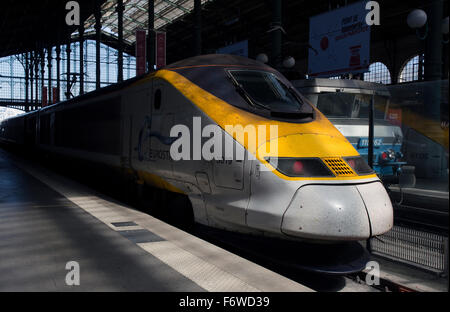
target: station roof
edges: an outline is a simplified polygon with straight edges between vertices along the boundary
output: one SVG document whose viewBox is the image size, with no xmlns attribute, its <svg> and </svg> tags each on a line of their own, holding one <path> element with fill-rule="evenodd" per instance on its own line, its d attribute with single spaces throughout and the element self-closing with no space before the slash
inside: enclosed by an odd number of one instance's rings
<svg viewBox="0 0 450 312">
<path fill-rule="evenodd" d="M 67 1 L 55 0 L 2 0 L 0 3 L 0 57 L 21 53 L 65 42 L 74 31 L 77 26 L 68 26 L 65 21 L 65 17 L 68 12 L 65 8 Z M 80 6 L 80 17 L 82 21 L 90 16 L 94 11 L 95 1 L 89 0 L 77 0 Z M 99 0 L 101 4 L 106 0 Z"/>
<path fill-rule="evenodd" d="M 123 15 L 124 19 L 123 25 L 124 27 L 124 42 L 131 45 L 135 42 L 135 31 L 138 29 L 148 29 L 148 0 L 123 0 L 125 7 Z M 155 0 L 155 29 L 158 30 L 189 13 L 194 9 L 194 0 Z M 116 6 L 117 0 L 106 0 L 101 7 L 102 17 L 102 32 L 117 37 L 118 31 L 118 15 L 116 11 Z M 92 14 L 85 22 L 86 36 L 95 32 L 95 18 Z M 201 0 L 202 4 L 213 0 Z"/>
<path fill-rule="evenodd" d="M 68 11 L 64 8 L 67 1 L 55 0 L 34 1 L 30 0 L 3 0 L 0 4 L 0 57 L 15 54 L 65 43 L 71 38 L 75 40 L 78 36 L 77 26 L 67 26 L 64 21 Z M 122 0 L 125 6 L 124 15 L 124 38 L 126 49 L 131 49 L 135 42 L 135 30 L 148 28 L 148 0 Z M 194 0 L 155 0 L 155 29 L 159 30 L 191 13 L 194 7 Z M 114 47 L 117 43 L 118 23 L 117 0 L 98 0 L 101 5 L 103 42 Z M 95 33 L 95 22 L 94 11 L 96 1 L 88 0 L 78 0 L 81 12 L 81 20 L 84 21 L 86 38 L 92 37 Z M 214 0 L 201 0 L 203 5 Z"/>
<path fill-rule="evenodd" d="M 76 40 L 77 36 L 76 27 L 65 25 L 65 17 L 67 13 L 65 0 L 1 0 L 0 5 L 0 57 L 66 43 L 69 39 Z M 271 44 L 269 29 L 271 29 L 271 11 L 270 0 L 202 0 L 202 32 L 204 53 L 215 53 L 216 49 L 238 41 L 247 40 L 251 43 L 249 54 L 254 55 L 261 52 L 269 53 Z M 168 63 L 173 62 L 193 55 L 193 29 L 194 20 L 192 12 L 195 0 L 155 0 L 155 29 L 168 31 L 167 48 Z M 284 0 L 283 5 L 283 28 L 286 32 L 283 38 L 283 54 L 295 55 L 298 59 L 306 59 L 308 51 L 309 18 L 334 8 L 339 1 L 319 0 Z M 426 8 L 427 4 L 422 0 L 401 0 L 395 1 L 379 0 L 382 11 L 382 27 L 374 27 L 372 34 L 372 42 L 382 43 L 388 39 L 394 40 L 413 33 L 406 23 L 406 17 L 412 8 Z M 81 10 L 81 18 L 85 23 L 85 35 L 87 39 L 94 39 L 94 8 L 96 1 L 101 4 L 102 16 L 102 42 L 112 47 L 117 47 L 117 17 L 116 6 L 117 0 L 78 0 Z M 125 5 L 124 18 L 125 53 L 134 53 L 135 33 L 136 29 L 148 29 L 148 0 L 123 0 Z M 448 11 L 448 1 L 445 1 L 445 10 Z M 348 4 L 360 0 L 347 0 Z"/>
</svg>

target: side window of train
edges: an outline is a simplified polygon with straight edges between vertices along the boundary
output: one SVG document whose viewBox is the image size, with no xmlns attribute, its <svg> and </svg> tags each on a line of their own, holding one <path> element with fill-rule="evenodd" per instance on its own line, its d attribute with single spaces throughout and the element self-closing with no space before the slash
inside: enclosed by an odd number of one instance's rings
<svg viewBox="0 0 450 312">
<path fill-rule="evenodd" d="M 161 89 L 157 89 L 154 94 L 154 108 L 157 110 L 159 110 L 161 106 L 162 100 L 162 94 Z"/>
</svg>

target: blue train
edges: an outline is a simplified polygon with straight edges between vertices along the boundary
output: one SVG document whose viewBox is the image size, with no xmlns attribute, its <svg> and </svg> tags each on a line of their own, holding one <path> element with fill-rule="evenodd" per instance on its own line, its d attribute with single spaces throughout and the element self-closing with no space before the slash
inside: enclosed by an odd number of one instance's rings
<svg viewBox="0 0 450 312">
<path fill-rule="evenodd" d="M 369 143 L 368 134 L 369 129 L 368 122 L 370 104 L 373 97 L 375 106 L 374 137 L 374 169 L 381 178 L 394 184 L 401 175 L 403 169 L 407 163 L 402 152 L 403 136 L 401 125 L 395 119 L 395 114 L 390 109 L 390 94 L 385 85 L 357 80 L 329 79 L 316 78 L 312 79 L 293 81 L 293 85 L 317 107 L 320 111 L 324 113 L 342 134 L 347 138 L 363 157 L 368 158 L 368 147 Z M 408 172 L 411 173 L 411 167 L 407 166 Z"/>
</svg>

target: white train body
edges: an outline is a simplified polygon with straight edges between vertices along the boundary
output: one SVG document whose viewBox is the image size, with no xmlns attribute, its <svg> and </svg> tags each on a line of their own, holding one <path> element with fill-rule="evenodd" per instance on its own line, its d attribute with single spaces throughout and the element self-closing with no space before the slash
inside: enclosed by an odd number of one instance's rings
<svg viewBox="0 0 450 312">
<path fill-rule="evenodd" d="M 270 118 L 241 107 L 247 105 L 228 78 L 215 82 L 215 77 L 228 68 L 247 70 L 270 71 L 288 86 L 289 84 L 279 73 L 264 65 L 246 59 L 228 56 L 203 56 L 173 65 L 120 87 L 83 96 L 5 121 L 0 125 L 0 140 L 21 143 L 32 143 L 40 150 L 99 163 L 126 171 L 138 180 L 151 186 L 187 195 L 190 200 L 196 222 L 209 226 L 239 232 L 293 239 L 320 241 L 339 241 L 362 240 L 387 232 L 393 226 L 393 209 L 389 198 L 381 182 L 373 172 L 359 174 L 346 163 L 347 156 L 358 159 L 359 154 L 322 114 L 304 100 L 313 117 L 300 123 L 282 117 Z M 278 155 L 267 155 L 281 159 L 313 159 L 331 173 L 328 177 L 292 177 L 272 168 L 267 158 L 258 157 L 255 150 L 224 129 L 226 124 L 257 124 L 261 125 L 278 124 L 279 130 L 278 137 L 268 137 L 267 141 L 278 140 Z M 189 128 L 193 138 L 197 130 L 193 128 L 194 118 L 200 118 L 202 128 L 208 125 L 218 126 L 224 138 L 224 148 L 232 146 L 246 157 L 240 160 L 214 159 L 187 160 L 173 161 L 170 152 L 170 131 L 176 125 L 183 125 Z M 25 128 L 19 140 L 16 127 L 14 131 L 9 126 L 19 124 Z M 209 138 L 195 136 L 198 145 L 203 146 Z M 334 161 L 349 171 L 340 174 L 339 168 L 333 166 Z M 211 76 L 204 75 L 208 68 L 215 69 Z M 239 105 L 230 104 L 234 97 L 240 99 Z M 197 84 L 194 79 L 201 79 L 202 83 Z M 265 148 L 263 143 L 257 150 Z"/>
</svg>

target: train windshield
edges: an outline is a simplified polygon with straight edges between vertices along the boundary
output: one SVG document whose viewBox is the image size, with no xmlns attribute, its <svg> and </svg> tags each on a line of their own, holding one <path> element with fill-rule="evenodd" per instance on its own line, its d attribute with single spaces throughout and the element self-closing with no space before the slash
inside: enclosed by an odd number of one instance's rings
<svg viewBox="0 0 450 312">
<path fill-rule="evenodd" d="M 263 71 L 247 70 L 230 70 L 229 73 L 231 79 L 243 96 L 251 105 L 261 107 L 274 112 L 297 112 L 301 110 L 302 102 L 301 98 L 297 95 L 296 95 L 294 90 L 282 82 L 272 73 Z"/>
<path fill-rule="evenodd" d="M 319 93 L 317 100 L 317 108 L 329 118 L 369 118 L 369 109 L 372 98 L 372 95 L 366 94 L 340 93 Z M 374 115 L 375 119 L 384 119 L 386 110 L 388 103 L 388 98 L 386 97 L 375 95 L 374 100 L 375 100 L 374 107 Z"/>
</svg>

